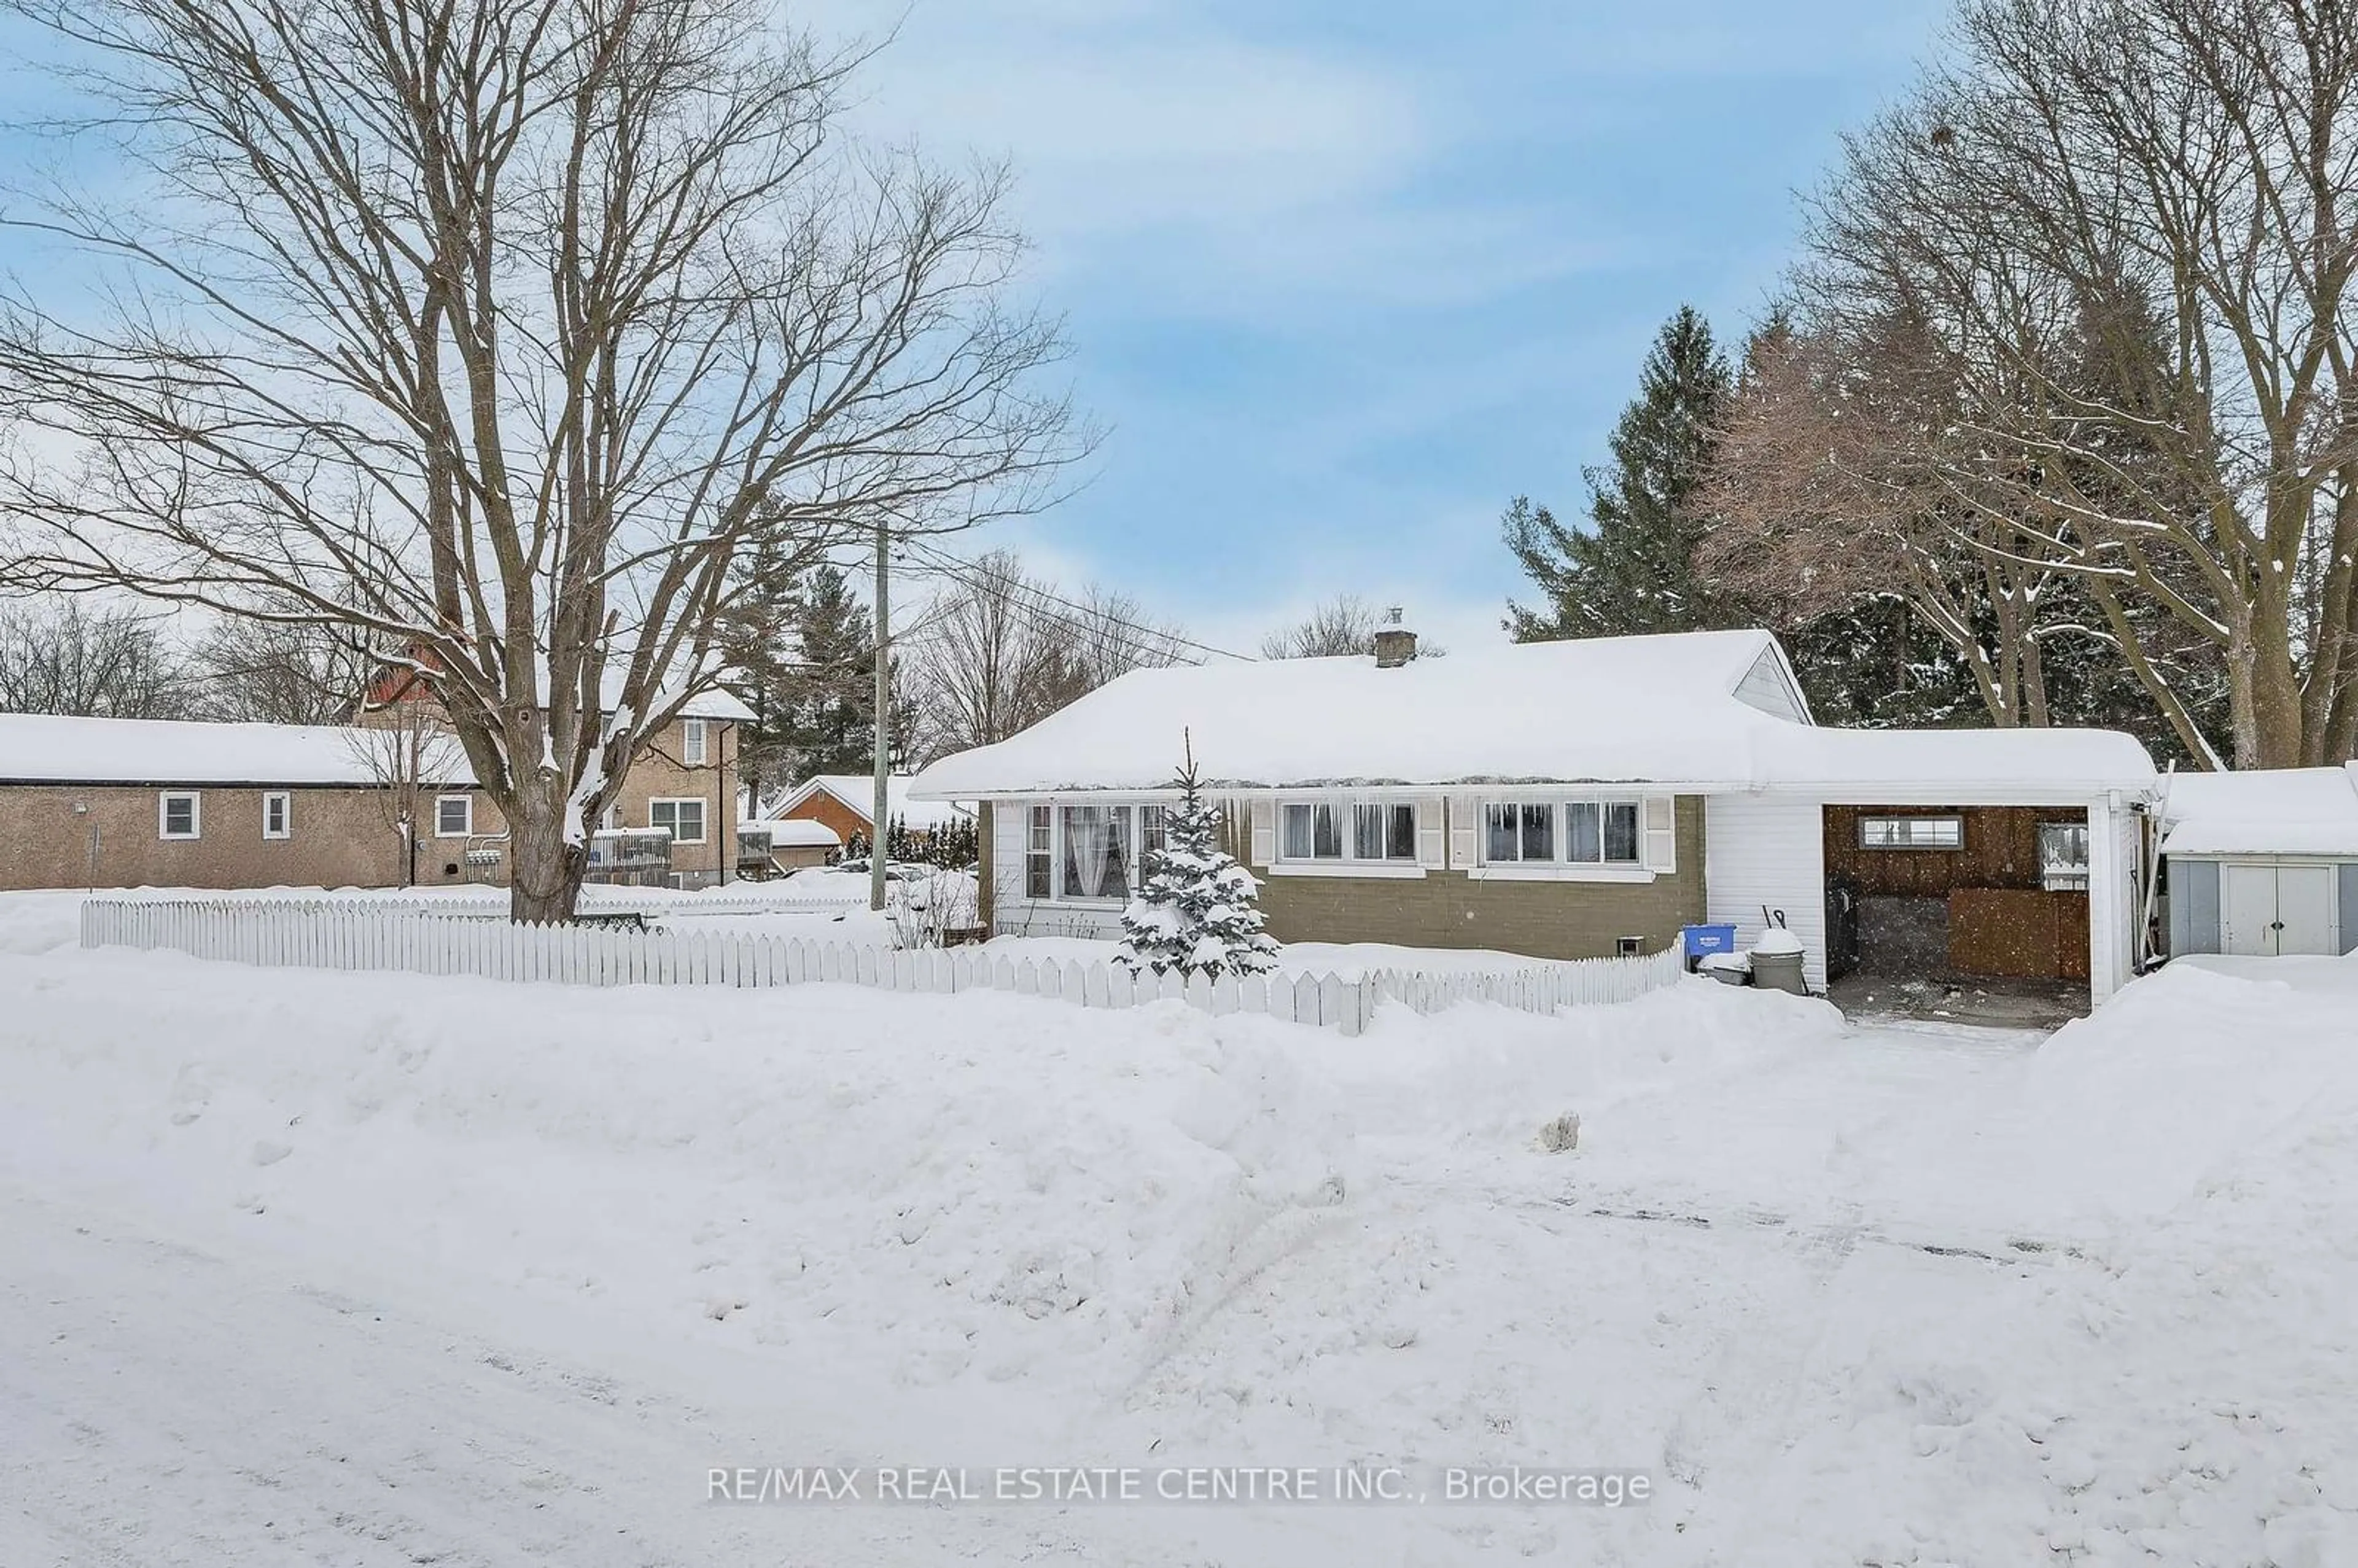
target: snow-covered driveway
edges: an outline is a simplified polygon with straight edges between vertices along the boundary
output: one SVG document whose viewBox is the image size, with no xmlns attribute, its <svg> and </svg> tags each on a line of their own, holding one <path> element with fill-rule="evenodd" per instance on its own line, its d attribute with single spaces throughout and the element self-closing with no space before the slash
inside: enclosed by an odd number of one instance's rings
<svg viewBox="0 0 2358 1568">
<path fill-rule="evenodd" d="M 47 951 L 0 960 L 0 1563 L 2334 1563 L 2358 1560 L 2352 1410 L 2358 1409 L 2358 966 L 2285 968 L 2299 987 L 2197 968 L 2160 976 L 2051 1042 L 1958 1032 L 1848 1032 L 1820 1006 L 1697 986 L 1554 1021 L 1469 1007 L 1431 1021 L 1389 1013 L 1361 1040 L 1172 1008 L 1090 1014 L 1009 997 L 569 990 L 464 980 L 252 971 L 161 955 Z M 1171 1465 L 1630 1467 L 1660 1488 L 1644 1507 L 727 1504 L 706 1498 L 711 1467 L 822 1465 Z M 1544 1153 L 1541 1126 L 1574 1111 L 1580 1147 Z"/>
</svg>

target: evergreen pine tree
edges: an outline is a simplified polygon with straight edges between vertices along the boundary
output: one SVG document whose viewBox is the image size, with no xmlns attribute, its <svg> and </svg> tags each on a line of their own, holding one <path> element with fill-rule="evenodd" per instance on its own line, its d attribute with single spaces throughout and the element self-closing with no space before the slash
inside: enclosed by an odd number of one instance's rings
<svg viewBox="0 0 2358 1568">
<path fill-rule="evenodd" d="M 753 712 L 753 720 L 741 725 L 737 735 L 739 784 L 758 810 L 764 796 L 797 777 L 789 740 L 799 655 L 795 629 L 803 604 L 800 576 L 789 547 L 774 536 L 759 542 L 736 568 L 741 583 L 719 626 L 719 643 L 726 672 L 722 684 Z"/>
<path fill-rule="evenodd" d="M 800 586 L 794 622 L 799 661 L 784 687 L 786 708 L 779 737 L 795 781 L 817 774 L 869 773 L 874 762 L 873 629 L 869 611 L 852 596 L 845 572 L 829 564 L 812 568 Z"/>
<path fill-rule="evenodd" d="M 1275 968 L 1277 943 L 1264 933 L 1256 879 L 1219 846 L 1219 813 L 1202 794 L 1190 744 L 1176 781 L 1182 798 L 1165 813 L 1165 847 L 1149 857 L 1141 889 L 1121 914 L 1124 938 L 1120 959 L 1135 972 L 1249 976 Z"/>
<path fill-rule="evenodd" d="M 1722 603 L 1694 572 L 1691 559 L 1702 529 L 1686 507 L 1703 474 L 1720 402 L 1732 387 L 1731 371 L 1703 317 L 1683 306 L 1661 330 L 1641 372 L 1639 395 L 1625 408 L 1610 441 L 1612 465 L 1585 473 L 1591 489 L 1590 524 L 1585 531 L 1558 523 L 1548 509 L 1518 496 L 1504 518 L 1506 543 L 1548 600 L 1538 610 L 1510 604 L 1508 627 L 1518 641 L 1691 631 L 1742 623 L 1741 611 Z"/>
</svg>

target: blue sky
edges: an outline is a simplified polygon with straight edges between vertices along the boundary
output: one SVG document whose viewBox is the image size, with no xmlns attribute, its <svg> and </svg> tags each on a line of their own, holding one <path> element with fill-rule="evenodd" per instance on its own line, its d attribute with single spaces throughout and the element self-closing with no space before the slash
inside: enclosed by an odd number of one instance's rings
<svg viewBox="0 0 2358 1568">
<path fill-rule="evenodd" d="M 1037 244 L 1026 287 L 1069 320 L 1073 392 L 1109 433 L 1077 492 L 1048 513 L 964 541 L 968 552 L 1006 543 L 1053 575 L 1117 587 L 1210 643 L 1249 652 L 1261 634 L 1336 591 L 1409 606 L 1419 626 L 1454 646 L 1497 639 L 1505 601 L 1522 583 L 1498 535 L 1498 514 L 1520 492 L 1575 514 L 1585 505 L 1581 467 L 1597 461 L 1652 333 L 1681 302 L 1694 302 L 1733 343 L 1758 313 L 1790 249 L 1797 189 L 1815 182 L 1840 134 L 1902 90 L 1938 25 L 1937 0 L 803 0 L 788 13 L 827 34 L 896 37 L 869 68 L 853 121 L 862 135 L 916 142 L 937 157 L 1006 157 L 1017 171 L 1016 215 Z M 18 114 L 41 85 L 9 75 Z"/>
<path fill-rule="evenodd" d="M 1037 244 L 1033 286 L 1070 320 L 1075 392 L 1111 431 L 1080 494 L 998 536 L 1059 572 L 1118 586 L 1212 642 L 1249 649 L 1260 632 L 1336 590 L 1409 605 L 1427 630 L 1458 645 L 1488 639 L 1520 576 L 1498 539 L 1498 513 L 1520 492 L 1574 513 L 1652 332 L 1684 300 L 1736 340 L 1773 287 L 1796 227 L 1795 189 L 1814 183 L 1840 134 L 1901 91 L 1938 26 L 1931 0 L 1319 0 L 1271 5 L 1139 0 L 833 0 L 817 12 L 828 27 L 902 26 L 868 78 L 863 128 L 1012 158 L 1020 214 Z"/>
</svg>

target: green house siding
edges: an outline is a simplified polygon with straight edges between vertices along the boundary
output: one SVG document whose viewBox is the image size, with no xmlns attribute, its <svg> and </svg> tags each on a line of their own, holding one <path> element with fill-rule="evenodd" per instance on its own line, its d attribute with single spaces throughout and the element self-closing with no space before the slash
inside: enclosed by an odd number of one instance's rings
<svg viewBox="0 0 2358 1568">
<path fill-rule="evenodd" d="M 1680 928 L 1705 918 L 1704 808 L 1700 797 L 1680 796 L 1676 803 L 1676 871 L 1644 883 L 1475 880 L 1460 870 L 1431 870 L 1419 879 L 1261 875 L 1261 902 L 1271 933 L 1282 942 L 1376 942 L 1431 947 L 1490 948 L 1549 959 L 1613 956 L 1621 937 L 1637 936 L 1650 954 L 1674 945 Z"/>
</svg>

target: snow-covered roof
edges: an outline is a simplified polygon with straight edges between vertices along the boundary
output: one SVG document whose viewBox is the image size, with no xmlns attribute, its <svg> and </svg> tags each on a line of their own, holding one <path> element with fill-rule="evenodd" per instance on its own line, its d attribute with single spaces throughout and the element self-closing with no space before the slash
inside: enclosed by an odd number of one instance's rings
<svg viewBox="0 0 2358 1568">
<path fill-rule="evenodd" d="M 746 704 L 727 690 L 714 687 L 691 696 L 680 710 L 680 716 L 734 722 L 751 722 L 756 716 Z M 619 704 L 627 672 L 620 667 L 610 667 L 600 674 L 600 710 L 611 713 Z"/>
<path fill-rule="evenodd" d="M 836 831 L 822 822 L 807 818 L 784 818 L 753 821 L 741 824 L 743 830 L 765 837 L 774 848 L 840 848 L 843 840 Z"/>
<path fill-rule="evenodd" d="M 2261 854 L 2358 855 L 2358 762 L 2340 767 L 2179 773 L 2170 779 L 2165 810 L 2164 852 L 2185 855 Z"/>
<path fill-rule="evenodd" d="M 384 756 L 388 732 L 340 726 L 309 726 L 0 714 L 0 782 L 215 785 L 243 784 L 264 785 L 372 784 L 382 781 L 370 758 Z M 458 747 L 452 746 L 450 783 L 471 782 L 471 773 Z"/>
<path fill-rule="evenodd" d="M 869 774 L 814 775 L 792 790 L 765 815 L 773 818 L 784 817 L 823 792 L 866 820 L 871 816 L 874 796 L 873 780 Z M 888 800 L 891 815 L 911 829 L 928 832 L 971 816 L 970 809 L 949 799 L 912 797 L 912 775 L 894 774 L 888 781 Z"/>
<path fill-rule="evenodd" d="M 1821 787 L 1825 791 L 1936 784 L 2065 790 L 2150 787 L 2152 762 L 2133 737 L 2100 730 L 1866 731 L 1830 730 L 1763 709 L 1745 687 L 1765 659 L 1783 673 L 1784 656 L 1768 633 L 1750 631 L 1537 643 L 1476 649 L 1384 670 L 1368 656 L 1226 664 L 1141 671 L 1120 677 L 1008 741 L 942 760 L 916 775 L 914 794 L 937 798 L 1167 788 L 1181 762 L 1184 731 L 1205 782 L 1225 788 L 1567 783 L 1656 783 L 1723 790 Z M 1796 700 L 1784 713 L 1807 715 Z"/>
</svg>

